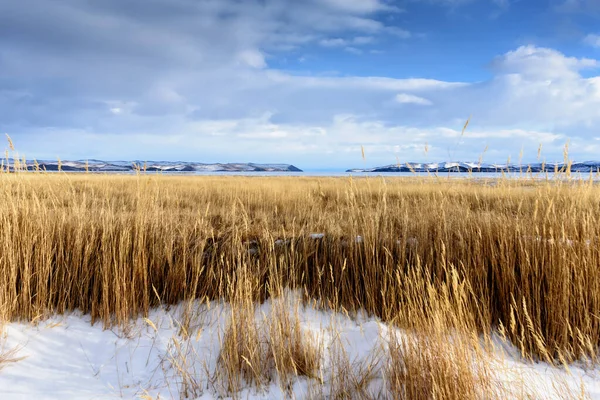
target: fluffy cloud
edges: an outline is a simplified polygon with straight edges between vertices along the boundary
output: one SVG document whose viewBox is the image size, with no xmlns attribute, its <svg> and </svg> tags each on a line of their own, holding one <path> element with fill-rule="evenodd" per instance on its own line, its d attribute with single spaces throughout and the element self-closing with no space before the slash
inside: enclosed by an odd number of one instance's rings
<svg viewBox="0 0 600 400">
<path fill-rule="evenodd" d="M 360 145 L 366 148 L 369 165 L 388 164 L 400 159 L 439 161 L 450 158 L 475 159 L 488 146 L 487 158 L 499 161 L 518 155 L 522 148 L 534 158 L 542 141 L 547 159 L 561 159 L 564 142 L 570 138 L 574 158 L 597 158 L 600 97 L 600 77 L 596 76 L 598 60 L 568 56 L 552 49 L 525 45 L 491 60 L 491 78 L 478 82 L 448 82 L 434 79 L 300 74 L 275 68 L 276 62 L 300 47 L 314 45 L 367 46 L 402 30 L 375 17 L 381 12 L 400 12 L 386 1 L 290 0 L 246 1 L 140 0 L 95 2 L 30 0 L 27 5 L 20 2 L 0 2 L 0 131 L 9 133 L 23 152 L 30 157 L 173 159 L 216 161 L 293 162 L 301 167 L 352 167 L 360 162 Z M 464 136 L 459 133 L 467 117 L 473 115 L 472 123 Z"/>
<path fill-rule="evenodd" d="M 248 66 L 255 68 L 263 68 L 267 66 L 263 55 L 260 51 L 254 50 L 246 50 L 239 53 L 238 57 L 240 61 Z"/>
<path fill-rule="evenodd" d="M 576 79 L 579 75 L 579 71 L 586 69 L 592 69 L 596 68 L 600 65 L 597 60 L 584 58 L 567 57 L 555 50 L 544 48 L 540 48 L 530 45 L 519 47 L 516 51 L 511 51 L 501 56 L 496 58 L 492 64 L 495 70 L 502 74 L 518 74 L 523 77 L 534 80 L 553 79 Z"/>
<path fill-rule="evenodd" d="M 600 48 L 600 35 L 594 34 L 589 34 L 584 38 L 584 42 L 589 45 L 593 47 Z"/>
</svg>

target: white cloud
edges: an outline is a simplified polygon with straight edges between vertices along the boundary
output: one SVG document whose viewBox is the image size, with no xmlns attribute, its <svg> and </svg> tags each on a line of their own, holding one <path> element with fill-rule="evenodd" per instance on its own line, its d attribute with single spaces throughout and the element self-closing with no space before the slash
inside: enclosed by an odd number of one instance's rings
<svg viewBox="0 0 600 400">
<path fill-rule="evenodd" d="M 319 43 L 321 46 L 328 47 L 341 47 L 355 45 L 365 45 L 373 43 L 376 40 L 371 36 L 359 36 L 352 38 L 348 39 L 338 38 L 328 38 L 320 40 Z"/>
<path fill-rule="evenodd" d="M 263 54 L 257 50 L 251 49 L 249 50 L 245 50 L 239 53 L 238 58 L 242 63 L 253 68 L 265 68 L 267 65 L 264 58 Z"/>
<path fill-rule="evenodd" d="M 267 71 L 268 78 L 274 82 L 279 83 L 296 84 L 304 87 L 331 88 L 343 89 L 347 88 L 359 90 L 363 90 L 390 91 L 394 92 L 401 91 L 424 91 L 437 89 L 441 90 L 469 86 L 469 84 L 461 82 L 447 82 L 433 79 L 415 78 L 399 79 L 375 76 L 369 77 L 328 77 L 306 76 L 296 76 L 284 73 L 280 71 Z"/>
<path fill-rule="evenodd" d="M 361 14 L 364 13 L 372 13 L 382 11 L 392 11 L 396 12 L 400 11 L 398 8 L 387 4 L 379 0 L 319 0 L 328 5 L 334 9 Z"/>
<path fill-rule="evenodd" d="M 584 42 L 589 45 L 593 47 L 600 48 L 600 35 L 596 34 L 589 34 L 584 38 Z"/>
<path fill-rule="evenodd" d="M 114 115 L 121 115 L 131 113 L 132 109 L 137 105 L 134 103 L 125 102 L 119 101 L 107 101 L 105 103 L 107 107 L 109 112 Z"/>
<path fill-rule="evenodd" d="M 410 104 L 423 105 L 428 106 L 433 104 L 432 102 L 424 98 L 414 95 L 404 93 L 400 93 L 395 96 L 395 101 L 401 104 Z"/>
<path fill-rule="evenodd" d="M 327 122 L 318 126 L 300 123 L 282 124 L 273 122 L 271 116 L 230 120 L 209 120 L 180 122 L 160 135 L 136 132 L 124 136 L 105 132 L 69 131 L 50 129 L 32 133 L 31 150 L 48 158 L 78 158 L 78 149 L 87 144 L 91 150 L 85 157 L 94 158 L 139 159 L 160 159 L 166 153 L 176 153 L 180 159 L 197 160 L 208 162 L 290 162 L 302 168 L 313 166 L 334 166 L 348 168 L 361 165 L 361 145 L 365 149 L 368 165 L 395 164 L 397 156 L 401 161 L 442 161 L 451 159 L 476 160 L 488 144 L 485 161 L 504 161 L 508 156 L 517 157 L 522 147 L 528 154 L 537 154 L 538 144 L 543 143 L 545 152 L 561 153 L 566 139 L 564 135 L 544 131 L 515 129 L 475 129 L 462 136 L 460 125 L 454 129 L 441 127 L 416 127 L 399 124 L 391 125 L 382 121 L 368 119 L 352 114 L 336 114 Z M 571 149 L 588 148 L 590 144 L 573 141 Z M 506 148 L 505 142 L 515 143 L 512 147 Z M 426 155 L 423 150 L 427 144 L 429 150 Z"/>
<path fill-rule="evenodd" d="M 522 46 L 499 57 L 494 60 L 493 66 L 498 73 L 507 74 L 514 73 L 535 80 L 540 80 L 556 78 L 570 78 L 577 77 L 580 70 L 592 68 L 598 68 L 600 65 L 597 60 L 586 58 L 567 57 L 556 50 L 529 45 L 527 46 Z"/>
</svg>

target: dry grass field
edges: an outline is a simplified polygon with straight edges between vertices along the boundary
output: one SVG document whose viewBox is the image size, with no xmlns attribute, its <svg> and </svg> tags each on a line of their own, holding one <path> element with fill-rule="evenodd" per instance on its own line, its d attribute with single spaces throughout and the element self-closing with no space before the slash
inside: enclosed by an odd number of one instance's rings
<svg viewBox="0 0 600 400">
<path fill-rule="evenodd" d="M 378 367 L 383 378 L 378 398 L 421 399 L 530 398 L 526 386 L 507 388 L 495 382 L 489 356 L 498 338 L 517 349 L 520 357 L 566 369 L 575 362 L 595 366 L 600 338 L 600 188 L 590 180 L 477 179 L 419 178 L 351 178 L 163 176 L 156 174 L 116 175 L 25 173 L 0 173 L 0 318 L 6 323 L 17 321 L 37 323 L 55 315 L 79 311 L 107 328 L 126 329 L 134 318 L 148 317 L 153 309 L 171 305 L 184 309 L 178 322 L 181 340 L 198 335 L 194 304 L 227 304 L 227 319 L 215 370 L 207 374 L 223 396 L 235 396 L 247 384 L 261 389 L 275 380 L 285 394 L 299 376 L 315 383 L 310 398 L 374 398 L 368 388 Z M 299 325 L 299 310 L 305 307 L 334 312 L 355 321 L 367 314 L 389 328 L 383 349 L 361 366 L 352 365 L 341 349 L 320 347 Z M 180 396 L 198 397 L 201 391 L 181 352 L 174 352 L 171 366 L 179 372 Z M 270 315 L 256 320 L 257 307 L 270 301 Z M 564 389 L 564 398 L 585 397 L 585 393 Z M 323 375 L 325 360 L 331 377 Z M 318 388 L 327 382 L 327 393 Z M 288 307 L 290 296 L 297 301 Z"/>
</svg>

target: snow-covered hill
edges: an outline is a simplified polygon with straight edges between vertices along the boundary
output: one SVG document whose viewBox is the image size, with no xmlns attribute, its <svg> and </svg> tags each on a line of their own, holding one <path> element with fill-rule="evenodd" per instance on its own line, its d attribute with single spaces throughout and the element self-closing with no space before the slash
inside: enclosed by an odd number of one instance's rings
<svg viewBox="0 0 600 400">
<path fill-rule="evenodd" d="M 471 172 L 475 173 L 482 172 L 488 173 L 501 172 L 551 172 L 565 170 L 565 163 L 559 163 L 501 164 L 470 162 L 451 162 L 427 163 L 407 162 L 409 163 L 387 165 L 387 166 L 360 169 L 360 168 L 347 170 L 347 172 Z M 575 162 L 571 163 L 570 168 L 571 172 L 596 172 L 600 171 L 600 161 L 587 161 L 583 162 Z"/>
<path fill-rule="evenodd" d="M 60 170 L 67 171 L 115 172 L 121 172 L 134 171 L 137 169 L 148 171 L 179 172 L 234 172 L 238 171 L 243 172 L 303 172 L 298 168 L 289 164 L 267 164 L 245 163 L 217 163 L 213 164 L 194 162 L 148 161 L 107 161 L 97 160 L 57 161 L 39 160 L 37 164 L 41 170 L 54 171 Z M 36 161 L 27 160 L 27 169 L 32 170 L 36 170 Z M 14 166 L 14 161 L 9 158 L 9 164 Z"/>
</svg>

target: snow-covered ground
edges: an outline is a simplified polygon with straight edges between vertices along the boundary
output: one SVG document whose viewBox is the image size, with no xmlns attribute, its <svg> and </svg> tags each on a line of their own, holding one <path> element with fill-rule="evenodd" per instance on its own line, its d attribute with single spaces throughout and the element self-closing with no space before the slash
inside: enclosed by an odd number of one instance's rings
<svg viewBox="0 0 600 400">
<path fill-rule="evenodd" d="M 0 354 L 4 353 L 8 360 L 0 364 L 0 399 L 36 399 L 183 398 L 183 376 L 194 380 L 194 390 L 189 392 L 190 398 L 212 399 L 224 393 L 214 378 L 222 340 L 227 326 L 230 309 L 227 305 L 214 302 L 206 304 L 194 304 L 188 338 L 181 337 L 181 323 L 183 306 L 154 310 L 147 319 L 141 318 L 134 322 L 126 329 L 116 328 L 104 331 L 101 324 L 91 325 L 89 316 L 83 315 L 56 316 L 33 325 L 28 323 L 5 323 L 0 341 Z M 390 328 L 376 319 L 364 316 L 349 317 L 341 314 L 301 306 L 298 312 L 302 332 L 323 346 L 320 376 L 326 387 L 331 380 L 331 359 L 328 355 L 336 342 L 340 345 L 351 365 L 359 367 L 371 363 L 375 368 L 369 390 L 374 395 L 385 393 L 385 378 L 381 367 L 385 362 L 386 338 L 390 337 Z M 574 365 L 567 370 L 542 363 L 528 363 L 520 360 L 515 349 L 497 339 L 497 345 L 491 361 L 495 377 L 499 384 L 510 389 L 518 398 L 525 388 L 537 398 L 562 398 L 568 386 L 571 393 L 585 392 L 587 397 L 600 399 L 600 370 Z M 261 389 L 247 387 L 237 394 L 239 398 L 266 399 L 289 398 L 276 381 Z M 316 379 L 298 378 L 291 388 L 294 398 L 314 398 L 315 393 L 326 394 Z M 256 318 L 263 323 L 268 319 L 274 303 L 268 301 L 256 309 Z M 291 314 L 296 310 L 291 293 L 289 303 Z"/>
</svg>

